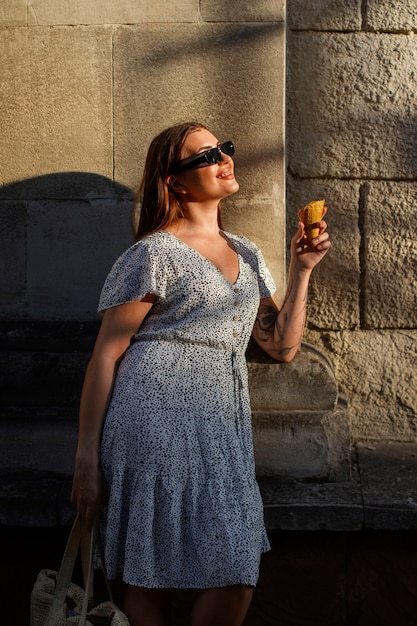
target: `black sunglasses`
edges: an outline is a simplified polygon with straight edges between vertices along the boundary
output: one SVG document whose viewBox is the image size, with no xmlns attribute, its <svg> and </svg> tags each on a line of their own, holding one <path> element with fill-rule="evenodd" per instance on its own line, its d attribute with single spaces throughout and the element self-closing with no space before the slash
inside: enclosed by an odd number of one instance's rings
<svg viewBox="0 0 417 626">
<path fill-rule="evenodd" d="M 201 155 L 184 164 L 181 164 L 181 161 L 174 165 L 174 171 L 177 172 L 187 169 L 193 168 L 205 163 L 205 164 L 212 165 L 217 164 L 221 159 L 221 154 L 223 153 L 229 156 L 233 156 L 235 150 L 234 145 L 232 141 L 226 141 L 220 146 L 215 147 L 205 152 Z"/>
</svg>

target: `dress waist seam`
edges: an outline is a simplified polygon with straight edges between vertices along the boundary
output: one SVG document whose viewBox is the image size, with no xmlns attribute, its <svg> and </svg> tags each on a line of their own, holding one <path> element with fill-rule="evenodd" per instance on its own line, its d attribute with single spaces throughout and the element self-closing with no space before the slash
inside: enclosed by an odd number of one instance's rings
<svg viewBox="0 0 417 626">
<path fill-rule="evenodd" d="M 217 345 L 208 341 L 186 339 L 174 335 L 170 336 L 146 335 L 142 335 L 138 336 L 135 336 L 131 345 L 135 345 L 136 343 L 145 342 L 161 341 L 178 343 L 186 345 L 196 345 L 229 353 L 233 355 L 239 355 L 244 356 L 244 351 L 235 348 L 237 346 L 229 345 Z"/>
</svg>

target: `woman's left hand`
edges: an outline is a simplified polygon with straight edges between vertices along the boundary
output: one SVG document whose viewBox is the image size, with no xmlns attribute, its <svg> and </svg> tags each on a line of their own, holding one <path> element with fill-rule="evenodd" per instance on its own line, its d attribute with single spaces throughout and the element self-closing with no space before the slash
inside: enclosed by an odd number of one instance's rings
<svg viewBox="0 0 417 626">
<path fill-rule="evenodd" d="M 326 222 L 322 220 L 319 225 L 320 233 L 317 237 L 310 242 L 307 236 L 304 224 L 300 221 L 299 227 L 292 239 L 291 244 L 291 261 L 301 270 L 311 270 L 321 261 L 328 251 L 331 246 L 329 235 L 326 230 L 327 226 Z"/>
</svg>

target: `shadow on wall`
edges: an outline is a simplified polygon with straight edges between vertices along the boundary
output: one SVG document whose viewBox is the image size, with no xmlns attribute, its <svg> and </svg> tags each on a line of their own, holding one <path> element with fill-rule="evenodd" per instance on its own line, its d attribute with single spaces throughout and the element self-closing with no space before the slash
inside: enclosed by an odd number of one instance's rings
<svg viewBox="0 0 417 626">
<path fill-rule="evenodd" d="M 97 319 L 96 307 L 103 282 L 113 262 L 134 241 L 130 226 L 130 214 L 134 195 L 132 190 L 98 174 L 79 172 L 66 172 L 47 175 L 20 181 L 4 186 L 0 189 L 0 241 L 3 270 L 0 281 L 0 320 L 20 320 L 87 321 Z"/>
</svg>

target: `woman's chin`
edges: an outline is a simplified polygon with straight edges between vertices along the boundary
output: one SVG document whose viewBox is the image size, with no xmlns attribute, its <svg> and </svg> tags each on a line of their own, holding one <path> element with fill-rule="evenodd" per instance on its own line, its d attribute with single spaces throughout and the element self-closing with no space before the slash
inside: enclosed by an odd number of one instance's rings
<svg viewBox="0 0 417 626">
<path fill-rule="evenodd" d="M 240 186 L 236 179 L 234 179 L 230 181 L 230 184 L 229 189 L 227 195 L 231 195 L 239 191 Z"/>
</svg>

